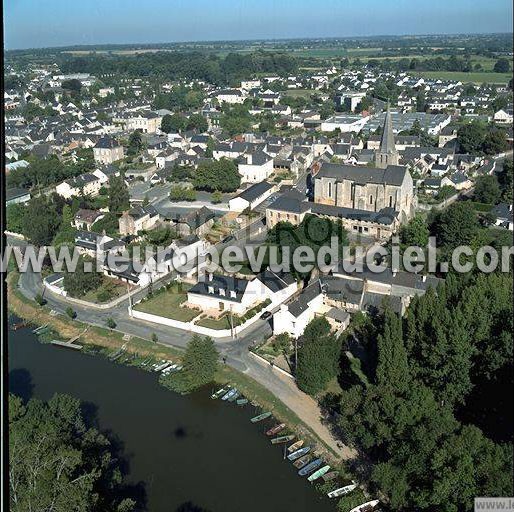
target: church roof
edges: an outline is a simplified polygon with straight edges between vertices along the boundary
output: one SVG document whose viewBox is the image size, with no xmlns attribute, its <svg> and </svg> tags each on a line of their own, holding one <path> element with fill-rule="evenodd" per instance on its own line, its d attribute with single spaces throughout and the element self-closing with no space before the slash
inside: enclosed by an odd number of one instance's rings
<svg viewBox="0 0 514 512">
<path fill-rule="evenodd" d="M 379 153 L 387 153 L 391 154 L 396 152 L 393 128 L 392 116 L 388 105 L 384 123 L 383 130 L 380 143 Z"/>
</svg>

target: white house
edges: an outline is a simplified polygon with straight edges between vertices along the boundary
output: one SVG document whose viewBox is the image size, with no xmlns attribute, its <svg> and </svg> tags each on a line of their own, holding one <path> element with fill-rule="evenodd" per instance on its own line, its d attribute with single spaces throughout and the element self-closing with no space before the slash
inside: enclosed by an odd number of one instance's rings
<svg viewBox="0 0 514 512">
<path fill-rule="evenodd" d="M 118 143 L 113 139 L 109 137 L 103 137 L 98 140 L 97 144 L 93 148 L 93 153 L 95 162 L 106 165 L 110 164 L 118 160 L 123 159 L 124 155 L 124 149 L 122 145 Z"/>
<path fill-rule="evenodd" d="M 260 204 L 266 199 L 271 196 L 276 189 L 276 186 L 265 181 L 257 183 L 249 187 L 240 194 L 229 200 L 229 211 L 242 212 L 247 209 L 253 209 Z"/>
<path fill-rule="evenodd" d="M 241 104 L 245 101 L 245 96 L 241 90 L 237 89 L 226 89 L 218 91 L 214 95 L 220 104 L 226 103 L 231 104 Z"/>
<path fill-rule="evenodd" d="M 272 174 L 274 169 L 273 158 L 262 151 L 257 151 L 254 153 L 250 153 L 242 155 L 236 160 L 238 167 L 238 173 L 242 176 L 242 182 L 258 183 L 264 181 Z"/>
<path fill-rule="evenodd" d="M 85 195 L 96 196 L 99 192 L 102 186 L 103 181 L 99 177 L 92 173 L 85 173 L 77 177 L 67 180 L 56 186 L 56 193 L 67 199 L 68 199 L 74 196 L 78 196 L 82 193 Z"/>
<path fill-rule="evenodd" d="M 512 125 L 512 124 L 514 120 L 512 106 L 511 108 L 501 109 L 499 111 L 495 112 L 494 117 L 493 116 L 494 121 L 500 124 L 508 124 Z"/>
<path fill-rule="evenodd" d="M 337 115 L 339 116 L 334 116 L 321 123 L 321 130 L 324 131 L 330 132 L 338 129 L 342 132 L 360 132 L 370 118 L 356 115 Z"/>
<path fill-rule="evenodd" d="M 295 338 L 297 338 L 302 335 L 307 325 L 314 319 L 315 315 L 321 308 L 323 304 L 323 293 L 319 281 L 315 281 L 309 285 L 292 301 L 287 304 L 282 304 L 279 310 L 273 316 L 273 335 L 285 333 Z"/>
</svg>

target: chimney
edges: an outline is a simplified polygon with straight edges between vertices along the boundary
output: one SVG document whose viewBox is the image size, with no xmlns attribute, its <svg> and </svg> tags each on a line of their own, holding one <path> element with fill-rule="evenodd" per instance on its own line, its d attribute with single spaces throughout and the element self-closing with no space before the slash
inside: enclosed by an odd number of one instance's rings
<svg viewBox="0 0 514 512">
<path fill-rule="evenodd" d="M 422 282 L 426 282 L 427 278 L 426 274 L 422 275 Z"/>
<path fill-rule="evenodd" d="M 208 281 L 212 282 L 211 281 L 213 280 L 213 275 L 214 274 L 210 273 L 208 275 Z"/>
<path fill-rule="evenodd" d="M 252 165 L 253 157 L 252 159 L 252 155 L 250 152 L 247 156 L 247 163 L 248 165 Z"/>
<path fill-rule="evenodd" d="M 512 212 L 513 210 L 513 206 L 511 203 L 509 206 L 509 211 Z"/>
</svg>

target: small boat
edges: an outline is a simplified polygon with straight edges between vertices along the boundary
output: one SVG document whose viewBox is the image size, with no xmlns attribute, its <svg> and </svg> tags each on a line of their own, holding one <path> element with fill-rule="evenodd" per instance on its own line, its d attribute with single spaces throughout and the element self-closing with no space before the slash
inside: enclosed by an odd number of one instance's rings
<svg viewBox="0 0 514 512">
<path fill-rule="evenodd" d="M 330 466 L 329 465 L 325 465 L 314 473 L 308 477 L 308 481 L 311 482 L 312 482 L 321 477 L 325 474 L 330 470 Z"/>
<path fill-rule="evenodd" d="M 299 449 L 303 446 L 304 442 L 304 440 L 299 440 L 287 448 L 288 452 L 291 453 L 298 450 Z"/>
<path fill-rule="evenodd" d="M 231 388 L 226 394 L 221 397 L 222 401 L 226 401 L 231 397 L 237 393 L 237 389 L 235 388 Z"/>
<path fill-rule="evenodd" d="M 248 403 L 248 399 L 244 398 L 239 398 L 238 400 L 237 398 L 236 404 L 239 406 L 243 406 L 247 404 Z"/>
<path fill-rule="evenodd" d="M 220 398 L 224 401 L 228 400 L 236 390 L 235 388 L 229 388 L 229 390 Z"/>
<path fill-rule="evenodd" d="M 323 478 L 324 482 L 328 482 L 332 480 L 333 480 L 339 476 L 339 474 L 337 471 L 333 471 L 323 475 Z"/>
<path fill-rule="evenodd" d="M 300 469 L 307 465 L 312 459 L 310 455 L 304 455 L 304 456 L 294 462 L 293 463 L 296 469 Z"/>
<path fill-rule="evenodd" d="M 33 333 L 37 334 L 41 331 L 42 331 L 47 328 L 48 324 L 45 324 L 36 328 L 32 331 Z"/>
<path fill-rule="evenodd" d="M 288 460 L 293 461 L 294 461 L 298 459 L 309 452 L 311 448 L 308 446 L 295 451 L 287 456 Z"/>
<path fill-rule="evenodd" d="M 267 436 L 272 436 L 278 433 L 283 430 L 286 426 L 284 423 L 281 423 L 269 429 L 266 433 Z"/>
<path fill-rule="evenodd" d="M 311 473 L 321 466 L 323 462 L 322 458 L 318 458 L 311 462 L 301 469 L 298 473 L 301 476 L 306 476 L 310 473 Z"/>
<path fill-rule="evenodd" d="M 218 399 L 228 391 L 228 388 L 222 387 L 224 388 L 222 388 L 215 392 L 211 395 L 211 399 Z"/>
<path fill-rule="evenodd" d="M 227 402 L 233 402 L 241 395 L 239 391 L 236 389 L 234 394 L 228 398 Z"/>
<path fill-rule="evenodd" d="M 272 414 L 271 412 L 266 412 L 252 418 L 251 419 L 250 421 L 253 423 L 257 423 L 265 419 L 269 418 Z"/>
<path fill-rule="evenodd" d="M 16 331 L 17 330 L 23 328 L 27 326 L 27 323 L 25 322 L 18 322 L 13 324 L 12 325 L 12 330 Z"/>
<path fill-rule="evenodd" d="M 378 506 L 379 500 L 372 500 L 356 507 L 350 510 L 350 512 L 371 512 L 377 504 Z"/>
<path fill-rule="evenodd" d="M 271 443 L 274 444 L 286 443 L 292 441 L 295 437 L 295 435 L 287 435 L 283 436 L 280 436 L 275 438 L 271 440 Z"/>
<path fill-rule="evenodd" d="M 354 490 L 357 486 L 356 484 L 352 484 L 334 490 L 328 493 L 327 495 L 329 498 L 333 498 L 342 496 L 347 494 Z"/>
</svg>

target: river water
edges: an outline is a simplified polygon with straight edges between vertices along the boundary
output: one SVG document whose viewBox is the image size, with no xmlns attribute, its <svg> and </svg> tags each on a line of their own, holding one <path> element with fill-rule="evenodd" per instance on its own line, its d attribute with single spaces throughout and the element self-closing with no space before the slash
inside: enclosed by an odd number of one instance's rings
<svg viewBox="0 0 514 512">
<path fill-rule="evenodd" d="M 157 512 L 334 512 L 336 505 L 317 492 L 311 484 L 297 475 L 294 467 L 283 459 L 283 449 L 271 445 L 264 433 L 271 423 L 251 425 L 249 418 L 258 413 L 251 404 L 242 408 L 210 398 L 208 389 L 184 397 L 169 391 L 158 384 L 156 375 L 133 368 L 115 364 L 104 358 L 40 343 L 28 328 L 9 332 L 9 371 L 10 391 L 24 397 L 32 396 L 46 400 L 56 393 L 67 393 L 89 404 L 96 414 L 100 429 L 112 433 L 120 441 L 127 464 L 126 482 L 140 490 L 145 511 Z"/>
</svg>

